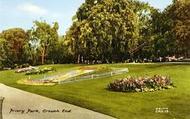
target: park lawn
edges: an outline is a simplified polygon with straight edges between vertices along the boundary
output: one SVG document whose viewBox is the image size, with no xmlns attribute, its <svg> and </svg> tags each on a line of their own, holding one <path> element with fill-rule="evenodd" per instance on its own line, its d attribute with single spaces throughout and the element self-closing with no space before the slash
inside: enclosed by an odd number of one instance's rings
<svg viewBox="0 0 190 119">
<path fill-rule="evenodd" d="M 190 119 L 190 64 L 110 64 L 106 66 L 112 67 L 125 68 L 125 67 L 129 68 L 129 73 L 108 78 L 100 79 L 88 80 L 51 86 L 31 86 L 16 84 L 16 81 L 22 78 L 26 78 L 25 74 L 15 74 L 13 70 L 7 71 L 0 71 L 0 82 L 13 87 L 41 95 L 55 99 L 73 104 L 93 110 L 99 112 L 113 116 L 120 119 L 182 119 Z M 111 82 L 116 79 L 125 77 L 129 75 L 136 76 L 154 75 L 156 74 L 165 75 L 170 76 L 176 87 L 177 88 L 160 91 L 141 93 L 127 93 L 113 92 L 106 89 L 109 82 Z M 67 71 L 84 66 L 82 65 L 71 65 L 52 65 L 57 68 L 57 72 L 51 73 L 46 75 L 51 75 L 55 74 L 59 72 Z M 168 108 L 170 113 L 155 113 L 155 108 Z M 44 77 L 41 75 L 35 78 Z M 99 65 L 93 65 L 95 67 Z"/>
</svg>

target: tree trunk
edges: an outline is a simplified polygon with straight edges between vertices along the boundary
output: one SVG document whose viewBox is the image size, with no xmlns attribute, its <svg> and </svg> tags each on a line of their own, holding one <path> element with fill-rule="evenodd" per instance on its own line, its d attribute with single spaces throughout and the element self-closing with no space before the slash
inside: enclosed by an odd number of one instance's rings
<svg viewBox="0 0 190 119">
<path fill-rule="evenodd" d="M 80 64 L 81 57 L 80 54 L 78 54 L 77 61 L 78 64 Z"/>
<path fill-rule="evenodd" d="M 42 50 L 41 59 L 41 64 L 43 65 L 44 64 L 45 54 L 45 49 Z"/>
<path fill-rule="evenodd" d="M 188 48 L 187 54 L 187 58 L 190 58 L 190 50 Z"/>
</svg>

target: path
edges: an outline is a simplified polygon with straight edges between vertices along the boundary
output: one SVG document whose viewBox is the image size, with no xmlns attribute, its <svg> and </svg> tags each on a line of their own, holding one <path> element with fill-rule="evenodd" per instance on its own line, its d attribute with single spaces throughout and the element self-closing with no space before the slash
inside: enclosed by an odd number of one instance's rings
<svg viewBox="0 0 190 119">
<path fill-rule="evenodd" d="M 3 103 L 3 119 L 114 119 L 114 118 L 103 114 L 86 109 L 79 107 L 66 103 L 51 99 L 41 96 L 27 92 L 7 86 L 3 84 L 0 84 L 0 96 L 6 97 Z M 46 112 L 48 111 L 54 111 L 52 112 Z M 63 112 L 61 111 L 66 110 Z"/>
</svg>

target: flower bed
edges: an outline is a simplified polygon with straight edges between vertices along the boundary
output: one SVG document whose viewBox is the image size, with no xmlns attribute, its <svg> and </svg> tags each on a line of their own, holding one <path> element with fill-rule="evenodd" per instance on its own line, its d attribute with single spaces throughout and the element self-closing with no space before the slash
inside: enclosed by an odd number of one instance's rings
<svg viewBox="0 0 190 119">
<path fill-rule="evenodd" d="M 33 69 L 29 71 L 26 72 L 26 75 L 33 75 L 38 74 L 42 74 L 46 73 L 50 71 L 55 71 L 55 69 L 51 67 L 44 67 L 46 68 L 38 69 Z"/>
<path fill-rule="evenodd" d="M 30 71 L 35 70 L 38 68 L 36 67 L 30 66 L 28 67 L 16 69 L 15 73 L 21 73 Z"/>
<path fill-rule="evenodd" d="M 166 76 L 154 75 L 156 76 L 150 77 L 140 77 L 134 78 L 136 77 L 130 77 L 118 80 L 116 80 L 108 85 L 108 89 L 113 91 L 126 92 L 144 92 L 160 90 L 172 88 L 173 86 L 173 84 L 170 78 Z"/>
</svg>

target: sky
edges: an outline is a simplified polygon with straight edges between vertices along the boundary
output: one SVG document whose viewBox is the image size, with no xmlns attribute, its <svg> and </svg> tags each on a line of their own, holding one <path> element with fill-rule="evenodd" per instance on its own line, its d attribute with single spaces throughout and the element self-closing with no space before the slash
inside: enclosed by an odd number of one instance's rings
<svg viewBox="0 0 190 119">
<path fill-rule="evenodd" d="M 63 35 L 69 28 L 72 24 L 72 18 L 75 14 L 77 10 L 80 6 L 85 0 L 0 0 L 0 32 L 7 29 L 11 28 L 18 27 L 22 28 L 26 30 L 31 28 L 33 25 L 33 21 L 38 20 L 45 20 L 50 24 L 51 24 L 56 21 L 59 23 L 59 35 Z M 158 9 L 162 10 L 172 2 L 172 0 L 139 0 L 142 1 L 147 2 L 151 5 Z"/>
</svg>

